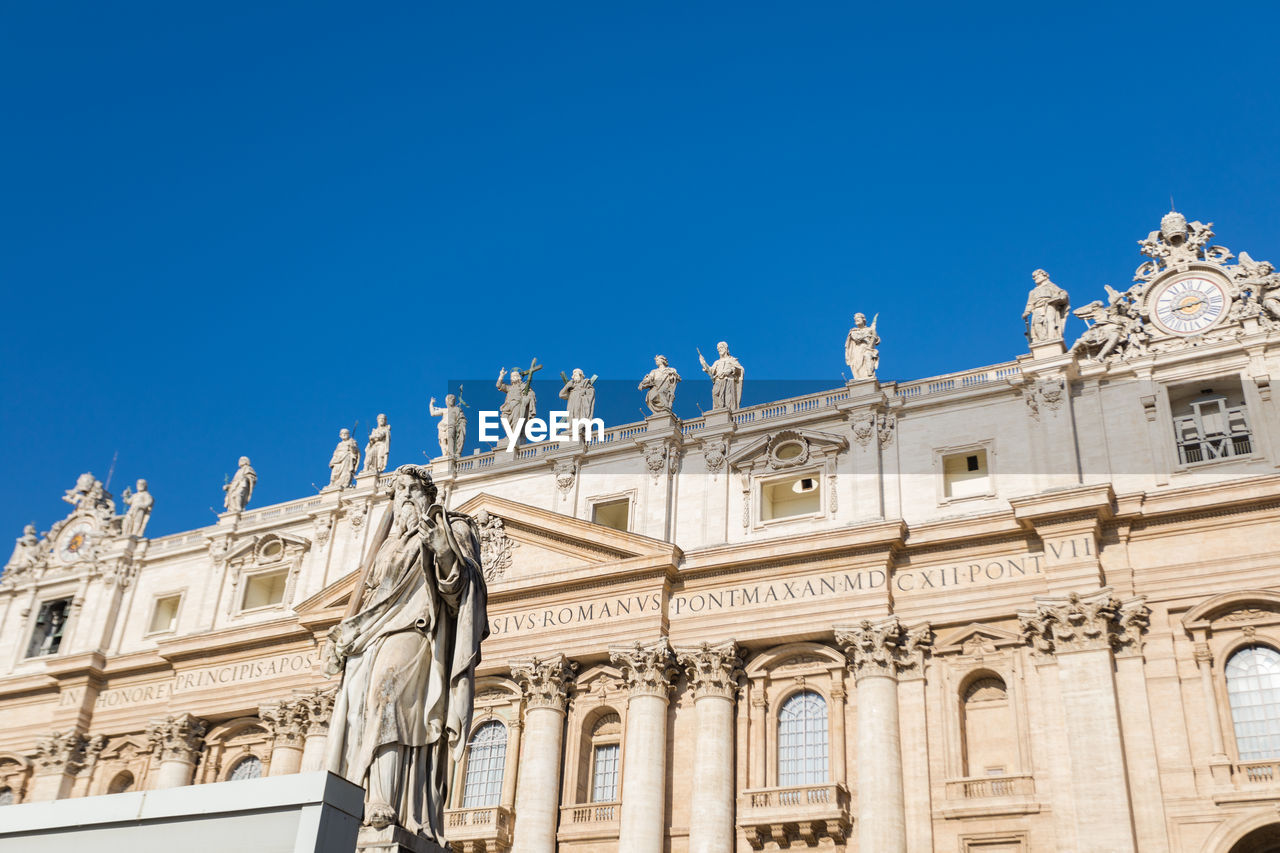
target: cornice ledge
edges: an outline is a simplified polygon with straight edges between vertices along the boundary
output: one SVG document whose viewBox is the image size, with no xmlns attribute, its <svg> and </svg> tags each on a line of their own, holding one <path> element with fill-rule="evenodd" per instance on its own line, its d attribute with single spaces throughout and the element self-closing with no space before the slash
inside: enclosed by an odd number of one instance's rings
<svg viewBox="0 0 1280 853">
<path fill-rule="evenodd" d="M 841 552 L 866 549 L 882 549 L 886 556 L 903 548 L 908 532 L 907 524 L 899 519 L 839 528 L 822 530 L 811 533 L 725 544 L 686 551 L 680 568 L 682 575 L 710 568 L 722 568 L 730 562 L 737 566 L 744 566 L 757 562 L 770 562 L 791 557 L 815 558 L 820 555 L 839 556 Z"/>
<path fill-rule="evenodd" d="M 1280 474 L 1269 474 L 1245 479 L 1236 479 L 1152 492 L 1144 492 L 1135 513 L 1144 518 L 1225 507 L 1253 502 L 1273 501 L 1280 497 Z"/>
<path fill-rule="evenodd" d="M 254 625 L 241 625 L 215 632 L 200 634 L 160 641 L 156 650 L 160 657 L 170 662 L 261 645 L 266 641 L 279 643 L 290 639 L 315 641 L 314 634 L 291 615 L 288 617 Z"/>
<path fill-rule="evenodd" d="M 86 676 L 90 678 L 102 678 L 105 674 L 107 663 L 106 657 L 100 650 L 63 656 L 46 662 L 45 671 L 49 676 L 60 681 L 79 676 Z"/>
<path fill-rule="evenodd" d="M 962 539 L 967 545 L 978 539 L 1025 532 L 1025 528 L 1019 521 L 1015 513 L 1008 510 L 1000 510 L 996 512 L 967 516 L 963 515 L 911 525 L 904 543 L 909 552 L 911 548 L 939 544 Z"/>
<path fill-rule="evenodd" d="M 1041 522 L 1052 522 L 1057 516 L 1073 516 L 1094 513 L 1099 520 L 1108 520 L 1114 513 L 1116 498 L 1111 483 L 1073 487 L 1008 499 L 1016 518 L 1024 527 L 1032 527 Z"/>
</svg>

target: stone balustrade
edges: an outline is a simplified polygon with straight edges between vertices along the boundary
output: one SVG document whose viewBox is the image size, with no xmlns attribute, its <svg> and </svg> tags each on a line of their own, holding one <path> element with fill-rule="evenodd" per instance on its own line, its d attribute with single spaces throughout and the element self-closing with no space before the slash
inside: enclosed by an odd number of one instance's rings
<svg viewBox="0 0 1280 853">
<path fill-rule="evenodd" d="M 1030 774 L 1013 775 L 970 777 L 946 782 L 947 800 L 966 800 L 1018 796 L 1029 796 L 1035 793 L 1033 778 Z"/>
<path fill-rule="evenodd" d="M 451 809 L 446 812 L 445 833 L 452 847 L 460 853 L 490 853 L 509 849 L 512 841 L 512 816 L 508 810 L 500 805 L 474 808 Z"/>
<path fill-rule="evenodd" d="M 782 848 L 798 843 L 814 846 L 823 836 L 842 845 L 848 837 L 852 826 L 849 791 L 843 783 L 824 783 L 813 785 L 773 787 L 744 790 L 739 797 L 737 806 L 738 822 L 752 848 L 759 850 L 771 842 Z"/>
<path fill-rule="evenodd" d="M 1272 785 L 1280 782 L 1280 760 L 1266 760 L 1262 761 L 1239 762 L 1235 765 L 1233 777 L 1236 785 Z"/>
</svg>

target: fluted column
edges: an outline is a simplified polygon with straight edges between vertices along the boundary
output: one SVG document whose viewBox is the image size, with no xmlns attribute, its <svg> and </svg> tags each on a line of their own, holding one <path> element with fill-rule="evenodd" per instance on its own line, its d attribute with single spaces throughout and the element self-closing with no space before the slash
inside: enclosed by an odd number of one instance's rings
<svg viewBox="0 0 1280 853">
<path fill-rule="evenodd" d="M 560 653 L 552 656 L 511 663 L 512 675 L 521 686 L 525 697 L 525 735 L 515 797 L 516 810 L 513 849 L 525 853 L 552 853 L 556 848 L 556 831 L 559 803 L 564 722 L 567 702 L 576 665 Z"/>
<path fill-rule="evenodd" d="M 68 797 L 71 793 L 76 776 L 85 764 L 88 738 L 79 732 L 55 733 L 37 743 L 34 759 L 34 771 L 28 801 L 33 802 L 54 800 Z"/>
<path fill-rule="evenodd" d="M 930 645 L 932 634 L 926 625 L 908 630 L 895 616 L 875 622 L 865 620 L 856 626 L 835 628 L 836 641 L 844 648 L 854 676 L 858 711 L 858 799 L 857 803 L 859 850 L 881 853 L 906 853 L 907 838 L 899 723 L 897 678 L 900 670 L 922 665 L 923 651 Z"/>
<path fill-rule="evenodd" d="M 336 691 L 331 689 L 315 691 L 298 699 L 305 711 L 306 723 L 305 739 L 301 759 L 301 773 L 325 769 L 328 732 Z"/>
<path fill-rule="evenodd" d="M 677 659 L 685 669 L 694 696 L 696 730 L 688 853 L 731 853 L 735 843 L 734 814 L 734 701 L 737 691 L 737 681 L 742 671 L 736 643 L 731 640 L 713 645 L 705 642 L 699 646 L 676 648 Z"/>
<path fill-rule="evenodd" d="M 207 729 L 207 723 L 187 713 L 164 719 L 154 720 L 148 725 L 147 735 L 152 747 L 152 760 L 158 763 L 157 770 L 151 781 L 150 789 L 158 789 L 181 787 L 191 783 L 195 763 L 203 747 L 203 737 Z"/>
<path fill-rule="evenodd" d="M 298 772 L 301 766 L 307 725 L 306 709 L 298 700 L 288 700 L 259 706 L 259 718 L 272 740 L 272 750 L 268 772 L 269 776 L 287 775 Z"/>
<path fill-rule="evenodd" d="M 1058 669 L 1060 699 L 1067 730 L 1078 849 L 1083 853 L 1128 853 L 1135 850 L 1134 824 L 1125 759 L 1125 748 L 1118 714 L 1113 651 L 1138 642 L 1150 615 L 1141 597 L 1121 602 L 1108 587 L 1082 596 L 1074 593 L 1064 597 L 1036 597 L 1036 610 L 1018 612 L 1023 634 L 1038 655 L 1053 655 Z"/>
<path fill-rule="evenodd" d="M 610 660 L 618 666 L 629 691 L 622 770 L 622 802 L 618 848 L 633 853 L 662 853 L 665 830 L 666 746 L 667 709 L 672 678 L 678 672 L 670 646 L 664 637 L 655 641 L 610 649 Z"/>
</svg>

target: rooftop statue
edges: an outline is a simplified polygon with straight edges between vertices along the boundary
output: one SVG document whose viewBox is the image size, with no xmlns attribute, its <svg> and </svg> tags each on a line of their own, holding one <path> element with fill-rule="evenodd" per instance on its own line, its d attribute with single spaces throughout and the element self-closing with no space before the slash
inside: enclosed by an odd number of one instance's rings
<svg viewBox="0 0 1280 853">
<path fill-rule="evenodd" d="M 444 407 L 437 407 L 433 396 L 429 402 L 429 411 L 431 416 L 441 418 L 437 426 L 441 455 L 447 458 L 456 458 L 460 456 L 464 447 L 467 421 L 465 414 L 458 402 L 458 398 L 453 394 L 447 394 Z"/>
<path fill-rule="evenodd" d="M 20 574 L 32 568 L 39 562 L 42 555 L 41 541 L 34 524 L 28 524 L 24 526 L 23 535 L 17 539 L 11 556 L 5 567 L 6 573 Z"/>
<path fill-rule="evenodd" d="M 340 430 L 340 439 L 333 452 L 329 466 L 331 470 L 331 477 L 328 486 L 344 489 L 351 485 L 358 466 L 360 453 L 357 442 L 352 438 L 349 430 L 344 428 Z"/>
<path fill-rule="evenodd" d="M 515 442 L 519 442 L 519 432 L 523 427 L 522 421 L 526 421 L 536 416 L 536 395 L 531 386 L 532 376 L 535 372 L 542 369 L 542 365 L 537 365 L 535 357 L 527 371 L 523 371 L 518 367 L 512 367 L 509 384 L 503 381 L 507 371 L 501 368 L 496 384 L 498 390 L 505 392 L 505 399 L 500 408 L 501 417 L 507 425 L 509 433 L 516 435 Z"/>
<path fill-rule="evenodd" d="M 593 417 L 595 401 L 595 390 L 594 385 L 597 375 L 587 378 L 583 370 L 574 368 L 571 377 L 567 377 L 561 372 L 561 379 L 564 384 L 559 394 L 560 399 L 567 401 L 567 413 L 571 422 L 578 419 L 589 420 Z"/>
<path fill-rule="evenodd" d="M 1029 293 L 1023 317 L 1026 322 L 1028 340 L 1033 344 L 1059 340 L 1062 336 L 1069 305 L 1069 296 L 1067 291 L 1053 283 L 1045 270 L 1037 269 L 1032 274 L 1035 285 Z"/>
<path fill-rule="evenodd" d="M 1073 345 L 1070 351 L 1085 353 L 1098 362 L 1132 344 L 1135 352 L 1144 346 L 1146 335 L 1141 318 L 1134 307 L 1130 294 L 1119 292 L 1107 285 L 1103 285 L 1109 295 L 1107 305 L 1098 299 L 1074 311 L 1075 316 L 1086 322 L 1087 329 Z"/>
<path fill-rule="evenodd" d="M 343 675 L 334 706 L 328 744 L 327 769 L 365 788 L 364 823 L 378 830 L 396 825 L 448 848 L 444 827 L 450 754 L 456 762 L 462 757 L 471 723 L 475 668 L 480 660 L 480 645 L 488 633 L 485 589 L 476 524 L 469 516 L 444 510 L 427 467 L 403 464 L 395 472 L 390 505 L 366 555 L 346 618 L 330 630 L 325 673 Z"/>
<path fill-rule="evenodd" d="M 380 473 L 386 470 L 389 458 L 389 438 L 390 429 L 386 415 L 381 413 L 377 416 L 376 425 L 370 432 L 365 451 L 365 462 L 363 473 Z"/>
<path fill-rule="evenodd" d="M 638 386 L 639 390 L 647 390 L 646 403 L 654 414 L 672 411 L 676 387 L 682 378 L 674 368 L 670 367 L 667 358 L 660 354 L 654 357 L 655 368 L 646 375 Z"/>
<path fill-rule="evenodd" d="M 728 344 L 722 341 L 717 344 L 719 358 L 709 366 L 699 349 L 698 353 L 702 370 L 710 376 L 713 382 L 713 409 L 724 408 L 735 411 L 740 405 L 745 374 L 745 370 L 738 360 L 730 354 Z"/>
<path fill-rule="evenodd" d="M 137 492 L 132 492 L 127 486 L 122 493 L 122 500 L 129 507 L 123 518 L 121 530 L 122 534 L 127 537 L 143 537 L 154 503 L 154 496 L 149 492 L 147 480 L 139 478 L 136 482 Z"/>
<path fill-rule="evenodd" d="M 854 327 L 849 330 L 845 345 L 845 359 L 854 380 L 875 379 L 879 359 L 878 346 L 881 340 L 877 333 L 878 313 L 869 326 L 863 313 L 855 313 Z"/>
<path fill-rule="evenodd" d="M 257 481 L 256 471 L 252 468 L 248 456 L 243 456 L 239 458 L 237 471 L 229 483 L 223 486 L 225 492 L 224 505 L 227 512 L 242 512 L 250 500 Z"/>
</svg>

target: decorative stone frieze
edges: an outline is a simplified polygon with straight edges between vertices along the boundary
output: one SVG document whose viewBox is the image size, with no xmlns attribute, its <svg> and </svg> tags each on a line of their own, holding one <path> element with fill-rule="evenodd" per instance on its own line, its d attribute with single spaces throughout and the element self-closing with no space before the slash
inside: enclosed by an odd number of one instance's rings
<svg viewBox="0 0 1280 853">
<path fill-rule="evenodd" d="M 647 643 L 637 642 L 630 646 L 610 647 L 610 661 L 618 666 L 631 695 L 651 695 L 667 698 L 675 675 L 679 672 L 674 655 L 666 638 Z"/>
<path fill-rule="evenodd" d="M 901 672 L 920 667 L 926 650 L 932 645 L 933 633 L 927 624 L 907 629 L 896 616 L 875 622 L 864 620 L 856 626 L 835 628 L 835 638 L 849 660 L 850 668 L 856 679 L 873 676 L 895 677 Z"/>
<path fill-rule="evenodd" d="M 528 708 L 549 708 L 560 711 L 565 710 L 568 697 L 574 688 L 573 680 L 579 664 L 568 659 L 562 653 L 550 656 L 536 657 L 525 661 L 511 662 L 512 677 L 520 684 Z"/>
<path fill-rule="evenodd" d="M 86 764 L 89 740 L 84 734 L 76 732 L 54 732 L 49 737 L 37 742 L 34 758 L 35 767 L 39 773 L 53 773 L 58 772 L 74 775 Z"/>
<path fill-rule="evenodd" d="M 735 641 L 730 640 L 717 644 L 705 643 L 695 646 L 677 647 L 675 651 L 678 662 L 683 666 L 696 700 L 709 695 L 734 700 L 738 687 L 738 679 L 742 674 L 742 661 Z"/>
<path fill-rule="evenodd" d="M 146 731 L 147 737 L 158 760 L 163 761 L 173 760 L 194 763 L 203 747 L 203 739 L 208 727 L 206 722 L 188 713 L 184 713 L 163 719 L 153 720 L 148 726 Z"/>
<path fill-rule="evenodd" d="M 1108 587 L 1086 595 L 1072 593 L 1065 597 L 1037 597 L 1035 611 L 1020 611 L 1018 615 L 1023 635 L 1037 653 L 1044 655 L 1099 649 L 1111 649 L 1117 652 L 1140 652 L 1141 635 L 1147 628 L 1150 611 L 1145 605 L 1145 597 L 1137 597 L 1122 602 Z"/>
</svg>

